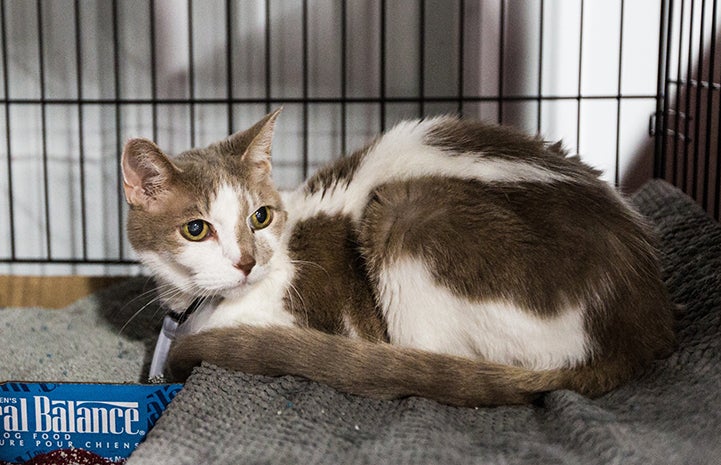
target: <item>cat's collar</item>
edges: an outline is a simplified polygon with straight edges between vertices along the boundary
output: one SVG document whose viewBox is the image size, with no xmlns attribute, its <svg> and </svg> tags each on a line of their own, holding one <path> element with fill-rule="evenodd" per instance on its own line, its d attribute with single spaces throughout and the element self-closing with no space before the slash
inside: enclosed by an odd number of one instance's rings
<svg viewBox="0 0 721 465">
<path fill-rule="evenodd" d="M 193 313 L 199 309 L 202 303 L 203 299 L 201 298 L 195 298 L 191 303 L 185 311 L 181 313 L 173 310 L 169 310 L 166 315 L 171 318 L 176 322 L 178 326 L 183 324 Z"/>
<path fill-rule="evenodd" d="M 171 344 L 175 338 L 179 327 L 201 306 L 202 298 L 196 298 L 185 311 L 181 313 L 169 310 L 164 318 L 162 327 L 158 336 L 149 372 L 149 381 L 155 383 L 164 382 L 164 370 Z"/>
</svg>

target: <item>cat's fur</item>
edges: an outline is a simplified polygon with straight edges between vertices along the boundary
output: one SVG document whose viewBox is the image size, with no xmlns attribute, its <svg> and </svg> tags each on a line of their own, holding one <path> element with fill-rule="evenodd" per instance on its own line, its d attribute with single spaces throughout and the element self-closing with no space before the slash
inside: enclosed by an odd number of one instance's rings
<svg viewBox="0 0 721 465">
<path fill-rule="evenodd" d="M 129 140 L 122 155 L 125 189 L 129 204 L 128 235 L 133 247 L 159 280 L 165 302 L 179 312 L 200 296 L 211 302 L 190 318 L 191 334 L 176 342 L 169 358 L 173 374 L 184 378 L 201 360 L 245 372 L 270 375 L 294 374 L 323 382 L 347 392 L 380 398 L 420 395 L 454 405 L 485 405 L 527 402 L 546 390 L 571 389 L 593 397 L 616 387 L 654 359 L 668 354 L 674 346 L 673 318 L 649 232 L 640 217 L 594 171 L 559 147 L 510 129 L 449 117 L 401 123 L 365 148 L 325 167 L 294 192 L 281 196 L 271 182 L 270 149 L 277 111 L 247 130 L 203 149 L 192 149 L 171 160 L 152 142 L 142 139 Z M 179 231 L 183 224 L 201 218 L 212 225 L 211 236 L 200 242 L 185 240 Z M 274 216 L 268 228 L 252 231 L 246 219 L 261 206 L 269 206 Z"/>
</svg>

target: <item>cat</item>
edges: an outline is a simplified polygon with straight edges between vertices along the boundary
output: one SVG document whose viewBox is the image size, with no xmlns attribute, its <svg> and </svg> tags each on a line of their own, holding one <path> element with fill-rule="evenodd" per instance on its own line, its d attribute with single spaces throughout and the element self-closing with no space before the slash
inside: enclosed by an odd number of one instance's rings
<svg viewBox="0 0 721 465">
<path fill-rule="evenodd" d="M 207 302 L 188 319 L 186 331 L 172 346 L 168 367 L 175 378 L 182 380 L 202 361 L 251 374 L 304 376 L 348 393 L 382 399 L 421 396 L 459 407 L 529 403 L 548 390 L 570 389 L 593 398 L 625 382 L 650 363 L 673 352 L 675 341 L 673 308 L 662 281 L 654 239 L 643 219 L 597 172 L 561 147 L 513 129 L 449 115 L 400 123 L 364 148 L 324 166 L 295 191 L 280 193 L 271 180 L 271 143 L 279 109 L 249 128 L 216 143 L 170 158 L 146 138 L 127 141 L 122 156 L 123 185 L 129 206 L 127 235 L 136 253 L 157 280 L 165 305 L 180 314 L 198 298 Z"/>
</svg>

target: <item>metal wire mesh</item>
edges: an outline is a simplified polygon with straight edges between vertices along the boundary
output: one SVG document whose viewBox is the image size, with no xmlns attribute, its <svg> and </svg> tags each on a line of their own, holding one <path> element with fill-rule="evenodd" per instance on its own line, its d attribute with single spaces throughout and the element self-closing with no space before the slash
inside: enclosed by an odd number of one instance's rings
<svg viewBox="0 0 721 465">
<path fill-rule="evenodd" d="M 670 0 L 664 4 L 663 20 L 661 32 L 665 55 L 659 60 L 660 73 L 659 92 L 664 97 L 659 111 L 661 118 L 657 142 L 656 175 L 669 181 L 697 200 L 708 213 L 718 220 L 721 206 L 721 148 L 719 141 L 721 134 L 721 99 L 718 94 L 721 87 L 721 61 L 716 57 L 721 37 L 717 28 L 721 11 L 717 0 Z"/>
<path fill-rule="evenodd" d="M 24 265 L 131 265 L 137 262 L 125 239 L 119 160 L 122 143 L 130 136 L 149 136 L 171 153 L 210 142 L 246 126 L 278 105 L 286 108 L 275 143 L 274 174 L 280 187 L 292 187 L 324 162 L 360 146 L 399 119 L 445 113 L 457 113 L 517 126 L 553 139 L 563 138 L 568 148 L 604 170 L 609 181 L 628 191 L 652 176 L 666 177 L 692 194 L 717 218 L 719 207 L 718 120 L 720 60 L 715 59 L 718 9 L 717 0 L 592 1 L 426 0 L 296 0 L 68 0 L 15 2 L 3 0 L 0 5 L 1 92 L 0 130 L 0 270 L 13 271 Z"/>
</svg>

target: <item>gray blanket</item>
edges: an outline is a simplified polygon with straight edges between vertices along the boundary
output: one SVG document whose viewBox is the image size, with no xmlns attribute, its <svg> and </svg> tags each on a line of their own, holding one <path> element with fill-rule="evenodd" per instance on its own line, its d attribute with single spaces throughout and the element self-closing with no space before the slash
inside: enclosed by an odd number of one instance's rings
<svg viewBox="0 0 721 465">
<path fill-rule="evenodd" d="M 568 391 L 551 392 L 531 406 L 470 409 L 448 407 L 419 397 L 385 402 L 342 394 L 326 386 L 295 377 L 270 378 L 230 372 L 209 365 L 198 368 L 127 464 L 162 464 L 329 463 L 458 464 L 468 463 L 661 464 L 721 464 L 721 225 L 712 221 L 685 195 L 661 181 L 649 182 L 632 200 L 651 221 L 660 235 L 664 274 L 673 299 L 680 306 L 678 350 L 669 359 L 660 361 L 632 382 L 594 401 Z M 147 297 L 127 305 L 144 284 L 137 280 L 74 305 L 67 313 L 76 313 L 75 319 L 61 315 L 59 325 L 72 325 L 80 315 L 93 321 L 82 326 L 83 332 L 92 326 L 90 340 L 78 342 L 81 351 L 102 339 L 111 365 L 130 360 L 136 365 L 117 372 L 115 381 L 134 372 L 142 378 L 157 325 L 152 318 L 157 309 L 152 304 L 121 333 L 117 330 L 134 311 L 147 303 Z M 93 376 L 94 367 L 70 350 L 53 341 L 54 323 L 42 322 L 50 334 L 41 349 L 32 348 L 34 360 L 22 369 L 11 367 L 25 379 L 47 379 L 46 372 L 59 379 Z M 47 371 L 48 359 L 63 360 L 73 360 L 74 371 Z M 16 313 L 0 311 L 0 329 L 5 314 L 15 315 L 12 328 L 19 330 L 23 323 Z M 2 353 L 10 346 L 0 341 Z M 9 376 L 0 370 L 0 380 Z"/>
</svg>

